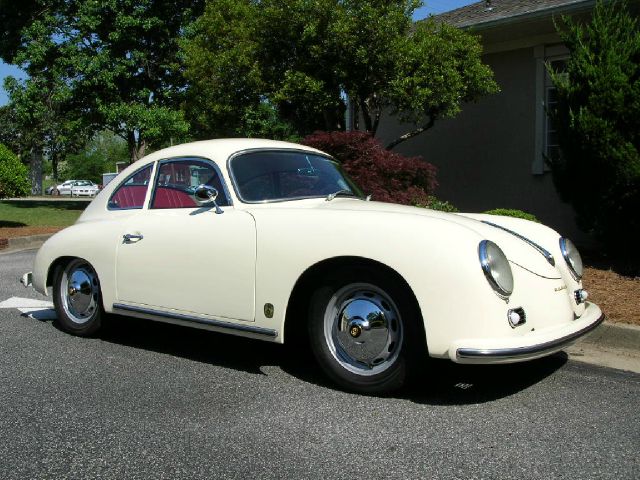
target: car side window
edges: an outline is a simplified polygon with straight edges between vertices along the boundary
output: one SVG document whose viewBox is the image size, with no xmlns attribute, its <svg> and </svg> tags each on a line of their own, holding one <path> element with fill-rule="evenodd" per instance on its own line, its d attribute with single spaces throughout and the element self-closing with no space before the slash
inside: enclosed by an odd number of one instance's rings
<svg viewBox="0 0 640 480">
<path fill-rule="evenodd" d="M 197 187 L 202 184 L 213 187 L 219 192 L 216 201 L 219 206 L 229 206 L 230 204 L 219 172 L 212 162 L 203 159 L 193 158 L 170 160 L 161 162 L 159 166 L 154 189 L 153 197 L 150 209 L 196 208 L 200 206 L 194 199 L 194 193 Z"/>
<path fill-rule="evenodd" d="M 149 185 L 152 167 L 152 163 L 129 176 L 113 193 L 108 203 L 109 210 L 139 209 L 143 208 L 147 190 Z"/>
</svg>

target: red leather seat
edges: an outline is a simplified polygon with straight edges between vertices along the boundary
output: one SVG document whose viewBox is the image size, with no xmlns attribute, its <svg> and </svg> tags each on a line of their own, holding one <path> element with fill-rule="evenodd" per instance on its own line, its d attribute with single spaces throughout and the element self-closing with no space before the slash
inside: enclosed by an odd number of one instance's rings
<svg viewBox="0 0 640 480">
<path fill-rule="evenodd" d="M 112 197 L 111 202 L 113 204 L 118 208 L 124 209 L 137 207 L 140 208 L 143 206 L 148 185 L 124 185 L 119 188 L 115 195 Z"/>
<path fill-rule="evenodd" d="M 198 206 L 191 196 L 184 191 L 168 187 L 158 186 L 156 189 L 155 194 L 151 208 L 156 209 L 185 208 L 194 208 Z"/>
</svg>

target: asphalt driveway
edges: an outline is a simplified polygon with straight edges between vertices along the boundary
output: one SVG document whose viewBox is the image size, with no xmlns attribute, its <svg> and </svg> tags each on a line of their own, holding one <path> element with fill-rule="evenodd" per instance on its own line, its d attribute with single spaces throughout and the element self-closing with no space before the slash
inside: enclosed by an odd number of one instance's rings
<svg viewBox="0 0 640 480">
<path fill-rule="evenodd" d="M 38 320 L 13 308 L 0 308 L 0 478 L 418 478 L 640 478 L 640 375 L 572 362 L 563 354 L 527 364 L 496 367 L 465 367 L 435 361 L 421 384 L 390 398 L 365 397 L 341 392 L 327 383 L 307 356 L 293 355 L 284 347 L 202 331 L 121 317 L 96 339 L 82 339 L 63 334 L 48 320 Z M 47 300 L 16 283 L 19 275 L 30 268 L 34 252 L 0 255 L 0 302 L 15 297 Z"/>
</svg>

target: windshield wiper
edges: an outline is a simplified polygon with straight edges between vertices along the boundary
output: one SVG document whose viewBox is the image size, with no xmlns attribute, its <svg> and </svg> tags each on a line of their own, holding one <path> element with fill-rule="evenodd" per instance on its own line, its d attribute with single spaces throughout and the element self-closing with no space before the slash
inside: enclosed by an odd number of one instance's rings
<svg viewBox="0 0 640 480">
<path fill-rule="evenodd" d="M 353 196 L 357 196 L 349 189 L 342 189 L 327 195 L 326 200 L 327 201 L 331 201 L 337 196 L 342 195 Z"/>
</svg>

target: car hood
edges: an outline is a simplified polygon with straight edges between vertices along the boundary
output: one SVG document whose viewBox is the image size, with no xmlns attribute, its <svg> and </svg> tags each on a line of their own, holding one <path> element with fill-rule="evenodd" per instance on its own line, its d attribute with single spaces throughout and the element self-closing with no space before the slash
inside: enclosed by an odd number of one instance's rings
<svg viewBox="0 0 640 480">
<path fill-rule="evenodd" d="M 337 198 L 329 202 L 324 200 L 288 202 L 281 203 L 278 208 L 316 208 L 347 212 L 374 212 L 387 215 L 417 216 L 429 220 L 452 222 L 466 229 L 470 235 L 475 234 L 479 241 L 485 239 L 495 242 L 503 251 L 511 263 L 542 277 L 553 279 L 562 278 L 559 270 L 547 260 L 542 252 L 546 250 L 553 256 L 553 261 L 557 265 L 561 258 L 558 244 L 559 234 L 543 225 L 520 219 L 491 215 L 441 212 L 423 208 L 387 203 L 346 198 Z M 269 204 L 272 209 L 275 204 Z"/>
</svg>

